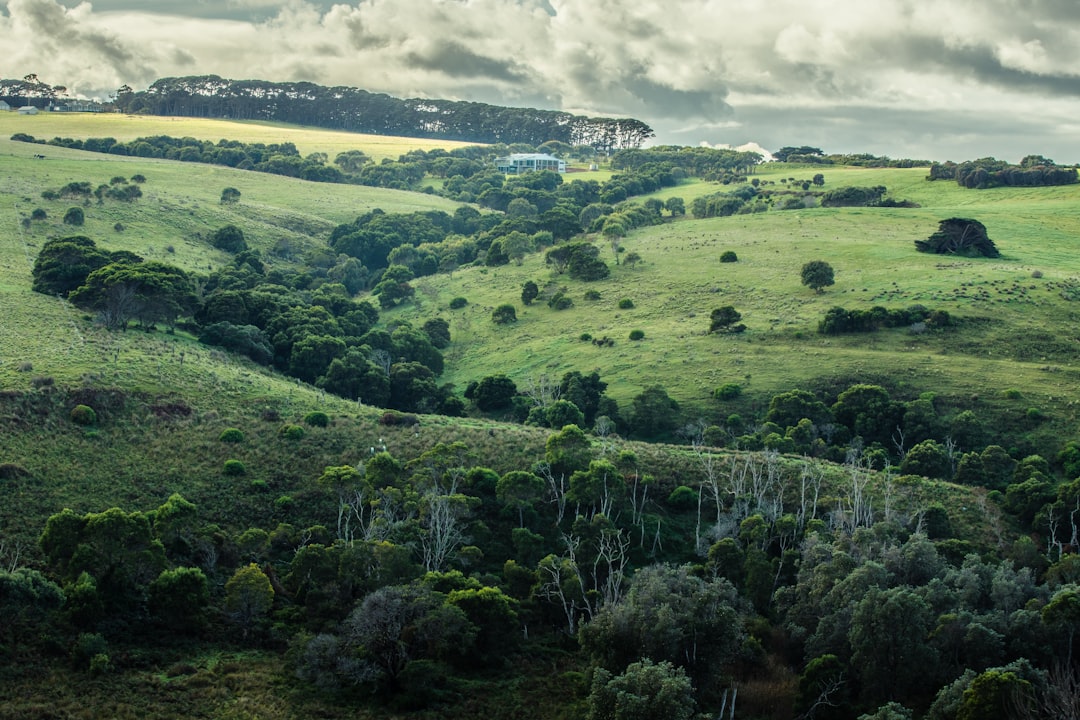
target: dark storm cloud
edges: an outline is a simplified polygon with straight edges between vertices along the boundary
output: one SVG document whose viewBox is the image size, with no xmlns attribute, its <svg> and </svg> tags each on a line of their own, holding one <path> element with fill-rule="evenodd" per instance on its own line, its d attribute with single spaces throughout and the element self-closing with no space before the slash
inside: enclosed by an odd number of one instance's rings
<svg viewBox="0 0 1080 720">
<path fill-rule="evenodd" d="M 439 40 L 424 52 L 409 52 L 403 58 L 406 65 L 411 67 L 440 72 L 454 78 L 488 78 L 501 81 L 514 82 L 525 80 L 525 75 L 514 61 L 487 57 L 473 52 L 459 43 L 451 40 Z"/>
</svg>

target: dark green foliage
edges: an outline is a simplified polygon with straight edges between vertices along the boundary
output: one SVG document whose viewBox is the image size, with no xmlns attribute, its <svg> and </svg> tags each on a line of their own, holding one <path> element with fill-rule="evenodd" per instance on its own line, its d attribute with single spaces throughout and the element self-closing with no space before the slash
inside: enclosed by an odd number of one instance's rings
<svg viewBox="0 0 1080 720">
<path fill-rule="evenodd" d="M 465 306 L 468 302 L 466 298 L 462 297 L 455 297 L 450 301 L 449 306 L 452 309 L 459 309 Z"/>
<path fill-rule="evenodd" d="M 220 228 L 213 233 L 210 238 L 211 244 L 217 248 L 235 254 L 246 251 L 248 247 L 243 229 L 231 224 Z"/>
<path fill-rule="evenodd" d="M 925 329 L 938 329 L 953 326 L 953 321 L 949 314 L 942 309 L 931 311 L 923 305 L 913 305 L 906 308 L 889 309 L 881 306 L 874 306 L 867 310 L 858 309 L 848 310 L 842 307 L 834 307 L 827 311 L 824 318 L 819 322 L 818 332 L 824 334 L 835 334 L 871 332 L 880 328 L 915 327 L 921 323 Z"/>
<path fill-rule="evenodd" d="M 110 263 L 112 256 L 108 253 L 97 248 L 93 240 L 83 235 L 46 241 L 36 259 L 32 270 L 34 291 L 49 294 L 60 294 L 66 297 L 85 282 L 90 273 Z"/>
<path fill-rule="evenodd" d="M 530 280 L 525 282 L 522 288 L 521 295 L 521 299 L 524 305 L 530 305 L 532 302 L 539 294 L 539 289 L 536 283 Z"/>
<path fill-rule="evenodd" d="M 94 271 L 88 276 L 84 285 L 70 295 L 71 302 L 78 306 L 97 311 L 99 319 L 107 329 L 124 329 L 130 319 L 135 319 L 145 326 L 162 321 L 173 327 L 178 317 L 189 312 L 194 302 L 194 284 L 188 275 L 178 268 L 159 262 L 133 262 L 125 258 Z"/>
<path fill-rule="evenodd" d="M 618 305 L 619 309 L 630 309 L 634 308 L 634 304 L 632 300 L 628 298 L 624 298 L 619 301 Z"/>
<path fill-rule="evenodd" d="M 545 257 L 547 264 L 552 265 L 558 273 L 567 272 L 572 278 L 589 281 L 604 279 L 610 275 L 610 269 L 599 257 L 599 249 L 588 243 L 570 243 L 557 246 L 548 251 Z"/>
<path fill-rule="evenodd" d="M 326 428 L 330 423 L 330 418 L 325 412 L 319 411 L 313 411 L 306 414 L 303 419 L 305 424 L 314 427 Z"/>
<path fill-rule="evenodd" d="M 70 420 L 78 425 L 89 426 L 93 425 L 97 423 L 97 414 L 92 408 L 86 405 L 80 404 L 71 409 L 69 416 Z"/>
<path fill-rule="evenodd" d="M 224 475 L 233 477 L 245 475 L 247 471 L 244 463 L 235 459 L 230 459 L 225 461 L 223 468 Z"/>
<path fill-rule="evenodd" d="M 265 333 L 257 327 L 252 325 L 235 325 L 230 322 L 218 322 L 205 327 L 199 334 L 199 341 L 204 344 L 217 346 L 244 355 L 261 364 L 269 364 L 273 357 L 273 348 Z"/>
<path fill-rule="evenodd" d="M 278 434 L 281 438 L 292 441 L 297 441 L 303 438 L 306 434 L 302 426 L 289 423 L 279 427 Z"/>
<path fill-rule="evenodd" d="M 644 340 L 645 335 L 644 331 L 638 329 L 634 329 L 629 334 L 629 340 L 634 341 Z"/>
<path fill-rule="evenodd" d="M 432 345 L 438 349 L 445 349 L 451 342 L 449 322 L 442 318 L 432 318 L 424 323 L 422 330 L 428 337 Z"/>
<path fill-rule="evenodd" d="M 665 660 L 655 664 L 648 657 L 639 662 L 631 663 L 621 674 L 614 676 L 605 669 L 596 670 L 588 700 L 589 709 L 586 720 L 689 720 L 695 716 L 696 703 L 691 682 L 683 669 Z"/>
<path fill-rule="evenodd" d="M 483 411 L 490 411 L 504 409 L 510 406 L 512 399 L 517 393 L 516 385 L 511 379 L 504 375 L 485 376 L 480 382 L 466 390 L 465 397 L 474 401 L 479 409 Z"/>
<path fill-rule="evenodd" d="M 64 225 L 81 226 L 85 223 L 85 214 L 81 207 L 70 207 L 65 213 L 63 217 L 63 221 Z"/>
<path fill-rule="evenodd" d="M 237 428 L 227 428 L 221 432 L 218 439 L 222 442 L 235 443 L 240 443 L 244 441 L 245 437 L 243 432 Z"/>
<path fill-rule="evenodd" d="M 740 322 L 742 315 L 732 306 L 725 306 L 713 310 L 710 316 L 710 323 L 709 332 L 723 334 L 736 334 L 745 331 L 746 326 Z"/>
<path fill-rule="evenodd" d="M 44 209 L 40 208 L 35 208 L 31 213 L 31 220 L 36 221 L 43 221 L 47 219 L 47 213 Z"/>
<path fill-rule="evenodd" d="M 925 240 L 916 240 L 915 244 L 917 251 L 941 254 L 959 255 L 966 257 L 986 257 L 993 258 L 1000 257 L 1000 253 L 988 235 L 985 226 L 977 220 L 961 218 L 949 218 L 939 222 L 939 230 Z"/>
<path fill-rule="evenodd" d="M 826 262 L 819 260 L 815 260 L 807 263 L 802 266 L 801 273 L 801 278 L 802 284 L 812 289 L 816 292 L 821 293 L 825 287 L 835 284 L 833 268 Z"/>
<path fill-rule="evenodd" d="M 492 321 L 497 324 L 505 324 L 517 321 L 516 312 L 515 308 L 509 304 L 503 304 L 495 308 L 492 314 Z"/>
<path fill-rule="evenodd" d="M 679 404 L 667 394 L 666 390 L 661 385 L 653 385 L 646 388 L 638 395 L 634 397 L 632 403 L 633 409 L 631 419 L 631 423 L 636 433 L 643 437 L 652 439 L 671 433 L 679 424 Z"/>
<path fill-rule="evenodd" d="M 149 586 L 149 605 L 152 612 L 172 631 L 181 632 L 196 630 L 202 626 L 205 612 L 210 600 L 208 580 L 200 568 L 181 567 L 171 570 L 164 570 Z"/>
<path fill-rule="evenodd" d="M 880 204 L 886 191 L 885 186 L 875 186 L 873 187 L 842 187 L 827 191 L 821 196 L 820 202 L 823 207 L 855 207 L 874 206 Z"/>
<path fill-rule="evenodd" d="M 47 632 L 45 624 L 52 620 L 52 614 L 65 604 L 65 596 L 62 590 L 39 571 L 27 568 L 19 568 L 11 570 L 0 569 L 0 612 L 5 620 L 0 625 L 0 638 L 10 650 L 15 648 L 15 643 Z"/>
<path fill-rule="evenodd" d="M 554 294 L 549 298 L 547 303 L 548 307 L 554 310 L 566 310 L 573 306 L 573 302 L 571 298 L 565 295 L 565 291 L 561 290 Z"/>
<path fill-rule="evenodd" d="M 1019 166 L 991 157 L 982 158 L 957 164 L 950 162 L 932 164 L 927 179 L 931 180 L 944 179 L 954 179 L 961 186 L 971 189 L 983 189 L 1002 186 L 1025 187 L 1072 184 L 1078 182 L 1077 168 L 1056 166 L 1054 162 L 1043 157 L 1035 155 L 1025 157 Z"/>
<path fill-rule="evenodd" d="M 736 252 L 729 250 L 723 252 L 720 257 L 720 263 L 733 263 L 738 262 L 738 258 Z"/>
<path fill-rule="evenodd" d="M 716 400 L 728 401 L 733 400 L 739 397 L 742 393 L 742 387 L 736 383 L 726 383 L 714 389 L 713 396 Z"/>
<path fill-rule="evenodd" d="M 232 187 L 226 187 L 221 191 L 220 202 L 222 204 L 233 204 L 238 202 L 241 196 L 241 192 L 237 189 Z"/>
<path fill-rule="evenodd" d="M 801 419 L 809 419 L 813 424 L 821 425 L 831 421 L 832 414 L 829 408 L 812 393 L 801 390 L 794 390 L 774 396 L 771 400 L 765 420 L 774 423 L 781 428 L 786 428 L 797 425 Z"/>
</svg>

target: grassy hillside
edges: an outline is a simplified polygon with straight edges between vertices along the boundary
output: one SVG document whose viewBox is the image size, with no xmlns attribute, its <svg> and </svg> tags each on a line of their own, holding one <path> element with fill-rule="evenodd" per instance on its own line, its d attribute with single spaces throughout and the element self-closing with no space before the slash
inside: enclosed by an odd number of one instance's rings
<svg viewBox="0 0 1080 720">
<path fill-rule="evenodd" d="M 791 717 L 802 661 L 800 646 L 771 597 L 778 584 L 795 591 L 803 540 L 820 548 L 835 541 L 836 554 L 899 564 L 896 548 L 933 515 L 940 553 L 924 536 L 912 536 L 913 566 L 959 563 L 970 550 L 992 559 L 1019 557 L 1026 547 L 1030 568 L 1045 567 L 1032 541 L 1011 547 L 1015 526 L 985 490 L 907 476 L 899 478 L 797 458 L 731 452 L 715 455 L 715 535 L 694 490 L 707 494 L 708 462 L 688 447 L 587 438 L 576 463 L 602 463 L 560 525 L 553 504 L 534 500 L 524 515 L 504 498 L 498 477 L 543 460 L 551 431 L 482 418 L 419 417 L 419 425 L 385 425 L 382 410 L 333 396 L 199 343 L 183 330 L 107 332 L 62 299 L 31 292 L 31 265 L 47 239 L 85 233 L 107 250 L 130 250 L 198 273 L 220 268 L 229 258 L 206 241 L 212 231 L 231 222 L 273 267 L 302 264 L 305 252 L 323 247 L 330 229 L 374 207 L 388 211 L 454 210 L 455 204 L 432 195 L 313 183 L 196 164 L 117 157 L 0 140 L 0 568 L 30 565 L 51 573 L 77 601 L 29 632 L 0 629 L 3 646 L 21 661 L 0 663 L 0 717 L 396 717 L 414 699 L 400 687 L 421 688 L 430 707 L 412 717 L 570 718 L 583 716 L 591 668 L 598 663 L 565 634 L 561 609 L 538 586 L 544 554 L 564 552 L 567 535 L 618 538 L 631 571 L 658 562 L 699 564 L 694 574 L 737 580 L 738 608 L 723 626 L 745 634 L 743 646 L 709 674 L 739 687 L 740 712 L 757 719 Z M 614 264 L 610 247 L 601 244 L 611 278 L 587 284 L 554 275 L 535 253 L 518 265 L 465 268 L 415 281 L 416 299 L 381 316 L 383 325 L 438 316 L 449 320 L 452 339 L 440 384 L 506 372 L 521 385 L 542 376 L 597 369 L 624 408 L 643 386 L 659 382 L 690 411 L 712 422 L 736 411 L 759 421 L 772 394 L 795 387 L 822 389 L 825 396 L 857 381 L 880 382 L 904 400 L 932 390 L 944 411 L 968 407 L 1026 437 L 1030 445 L 1048 454 L 1077 432 L 1074 295 L 1080 297 L 1080 188 L 968 191 L 922 180 L 923 170 L 825 169 L 826 187 L 884 184 L 898 198 L 919 202 L 919 209 L 817 209 L 695 220 L 686 217 L 635 231 L 622 242 L 644 260 L 635 267 Z M 317 479 L 328 466 L 360 467 L 382 449 L 404 464 L 441 444 L 461 441 L 469 450 L 462 463 L 480 471 L 454 502 L 467 501 L 461 517 L 470 547 L 447 567 L 462 570 L 514 613 L 489 648 L 491 664 L 471 655 L 461 667 L 423 660 L 377 696 L 367 686 L 333 690 L 295 676 L 296 667 L 314 667 L 312 635 L 338 632 L 340 620 L 375 589 L 404 585 L 423 574 L 418 558 L 434 527 L 428 512 L 443 498 L 418 489 L 441 471 L 442 458 L 433 456 L 398 475 L 382 462 L 380 492 L 401 490 L 403 520 L 385 535 L 334 543 L 341 504 Z M 70 507 L 78 515 L 116 508 L 149 513 L 178 492 L 195 506 L 169 538 L 169 566 L 200 566 L 209 582 L 205 622 L 193 631 L 162 624 L 161 608 L 137 596 L 155 576 L 134 579 L 131 608 L 111 609 L 98 623 L 89 604 L 104 588 L 78 591 L 83 578 L 61 578 L 62 564 L 37 546 L 46 517 Z M 815 333 L 820 316 L 832 305 L 899 307 L 921 302 L 963 320 L 955 330 L 912 334 L 907 329 L 832 338 Z M 995 260 L 956 260 L 917 254 L 912 243 L 952 214 L 982 219 L 1004 256 Z M 84 227 L 60 222 L 73 201 L 41 199 L 66 183 L 145 175 L 142 199 L 82 204 Z M 227 583 L 254 567 L 273 603 L 247 626 L 232 606 Z M 634 485 L 633 510 L 623 498 L 609 520 L 600 512 L 570 525 L 611 472 Z M 228 129 L 239 140 L 281 140 L 279 128 L 160 119 L 181 136 Z M 738 337 L 706 335 L 710 310 L 730 303 L 741 311 L 748 330 Z M 804 261 L 824 258 L 836 268 L 836 285 L 817 295 L 798 282 Z M 36 134 L 122 137 L 121 127 L 151 119 L 91 117 L 104 124 Z M 759 181 L 809 177 L 820 167 L 762 166 Z M 795 515 L 736 517 L 735 505 L 777 499 L 768 515 L 814 509 Z M 705 559 L 694 544 L 725 537 L 746 562 L 723 553 Z M 359 505 L 382 522 L 393 516 L 394 492 Z M 658 195 L 691 198 L 725 188 L 690 181 Z M 874 520 L 891 521 L 860 529 L 855 496 L 872 498 Z M 89 427 L 73 423 L 70 409 L 83 402 L 97 410 L 97 422 Z M 491 310 L 508 301 L 518 307 L 518 322 L 497 326 Z M 743 396 L 725 404 L 710 397 L 721 383 L 739 383 Z M 575 304 L 554 312 L 542 298 L 564 287 Z M 319 131 L 302 130 L 309 152 L 338 141 Z M 544 295 L 526 308 L 519 292 L 531 278 Z M 75 650 L 96 637 L 108 651 L 78 658 Z M 223 187 L 242 191 L 239 204 L 221 205 Z M 305 422 L 312 410 L 328 415 L 327 427 Z M 613 348 L 596 346 L 581 336 L 615 339 Z M 754 488 L 734 491 L 738 468 Z M 725 250 L 738 252 L 738 263 L 719 262 Z M 735 495 L 721 528 L 720 504 Z M 165 539 L 170 514 L 152 531 Z M 225 442 L 223 432 L 240 430 L 240 442 Z M 464 308 L 449 309 L 453 297 L 467 297 Z"/>
<path fill-rule="evenodd" d="M 449 379 L 459 384 L 501 371 L 520 383 L 544 374 L 561 376 L 564 371 L 598 369 L 616 398 L 624 402 L 654 381 L 710 419 L 724 416 L 731 410 L 709 399 L 714 387 L 735 381 L 759 401 L 784 390 L 861 381 L 883 382 L 909 398 L 930 390 L 957 407 L 989 407 L 1020 423 L 1028 408 L 1039 408 L 1051 421 L 1030 431 L 1050 439 L 1076 432 L 1077 336 L 1067 331 L 1080 317 L 1075 291 L 1080 273 L 1080 186 L 970 191 L 951 183 L 924 181 L 925 169 L 825 169 L 825 190 L 850 184 L 887 186 L 891 197 L 918 202 L 919 208 L 818 208 L 699 220 L 684 218 L 632 232 L 621 245 L 644 258 L 637 266 L 614 265 L 614 255 L 602 238 L 593 238 L 612 270 L 610 279 L 585 284 L 554 273 L 537 253 L 518 266 L 472 268 L 419 281 L 418 302 L 389 314 L 416 322 L 437 314 L 449 319 L 455 341 L 448 354 Z M 916 303 L 944 310 L 962 322 L 956 329 L 915 335 L 905 329 L 829 337 L 817 334 L 817 324 L 829 308 L 905 307 Z M 996 259 L 954 258 L 915 252 L 914 241 L 935 232 L 938 220 L 955 216 L 980 219 L 1003 255 Z M 707 336 L 710 310 L 730 303 L 741 312 L 748 329 L 742 336 Z M 575 306 L 562 312 L 549 309 L 541 298 L 527 308 L 519 300 L 521 284 L 530 279 L 549 292 L 565 287 Z M 837 284 L 818 294 L 800 284 L 800 266 L 823 258 L 835 268 Z M 813 168 L 769 165 L 758 170 L 759 180 L 809 177 Z M 723 189 L 715 184 L 689 183 L 656 195 L 690 198 Z M 501 327 L 490 322 L 491 308 L 508 301 L 518 308 L 518 323 Z M 579 339 L 583 333 L 616 340 L 614 348 L 601 348 Z M 461 295 L 471 302 L 461 310 L 448 310 L 449 299 Z M 738 263 L 719 263 L 721 252 L 736 251 Z M 645 332 L 644 341 L 627 340 L 634 328 Z M 633 310 L 618 309 L 623 298 L 633 300 Z M 600 293 L 600 300 L 585 299 L 587 290 Z"/>
<path fill-rule="evenodd" d="M 292 142 L 303 155 L 319 152 L 326 153 L 332 159 L 341 152 L 360 148 L 377 162 L 385 158 L 395 159 L 411 150 L 450 149 L 475 143 L 370 135 L 297 126 L 279 123 L 103 113 L 42 113 L 32 116 L 22 116 L 14 112 L 0 113 L 0 137 L 7 138 L 16 133 L 25 133 L 44 140 L 60 137 L 83 139 L 93 137 L 112 137 L 124 143 L 145 136 L 163 135 L 194 138 L 216 142 L 225 139 L 266 144 Z"/>
</svg>

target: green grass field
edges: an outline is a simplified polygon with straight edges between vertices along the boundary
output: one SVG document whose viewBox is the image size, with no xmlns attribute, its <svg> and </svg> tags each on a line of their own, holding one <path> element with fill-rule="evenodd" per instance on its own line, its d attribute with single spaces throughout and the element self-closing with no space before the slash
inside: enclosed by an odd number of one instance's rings
<svg viewBox="0 0 1080 720">
<path fill-rule="evenodd" d="M 1048 436 L 1074 433 L 1077 337 L 1068 330 L 1078 318 L 1071 285 L 1080 277 L 1080 186 L 970 191 L 951 183 L 925 181 L 925 169 L 873 169 L 769 164 L 756 170 L 759 181 L 802 180 L 822 171 L 826 189 L 848 185 L 886 185 L 891 197 L 918 202 L 919 208 L 806 209 L 701 220 L 685 218 L 632 232 L 622 245 L 644 258 L 637 267 L 614 266 L 614 253 L 596 237 L 613 276 L 589 285 L 554 275 L 537 253 L 518 266 L 476 267 L 418 280 L 416 302 L 386 314 L 383 319 L 417 322 L 439 314 L 452 323 L 445 378 L 462 389 L 468 381 L 503 371 L 520 384 L 571 370 L 599 371 L 613 396 L 625 404 L 645 386 L 659 381 L 682 403 L 709 420 L 725 417 L 731 408 L 710 399 L 715 386 L 734 381 L 746 390 L 738 409 L 746 412 L 780 390 L 886 378 L 906 398 L 931 390 L 955 407 L 989 406 L 1018 421 L 1033 406 L 1051 419 L 1030 431 Z M 4 320 L 0 378 L 6 387 L 28 387 L 33 375 L 46 374 L 63 383 L 76 381 L 131 344 L 133 358 L 150 355 L 157 339 L 102 336 L 65 303 L 29 292 L 29 271 L 38 248 L 50 237 L 85 233 L 109 249 L 125 249 L 195 271 L 210 270 L 228 259 L 202 239 L 227 222 L 244 227 L 252 246 L 266 252 L 285 239 L 301 252 L 322 245 L 330 228 L 374 207 L 396 212 L 435 208 L 451 211 L 455 204 L 433 196 L 352 186 L 318 184 L 218 167 L 94 154 L 0 140 L 0 190 L 8 200 L 0 209 L 0 226 L 9 228 L 0 252 L 0 288 L 15 310 Z M 257 141 L 284 128 L 247 123 L 106 115 L 0 117 L 2 133 L 27 120 L 56 130 L 31 134 L 131 137 L 158 132 Z M 958 330 L 917 335 L 901 330 L 837 337 L 818 336 L 816 325 L 828 307 L 903 307 L 917 302 L 967 321 Z M 946 258 L 915 253 L 913 241 L 933 233 L 938 220 L 952 216 L 974 217 L 984 222 L 1004 257 L 995 260 Z M 70 201 L 42 201 L 40 191 L 83 179 L 95 184 L 138 173 L 147 177 L 142 200 L 89 205 L 86 226 L 76 230 L 59 222 Z M 575 307 L 556 313 L 539 300 L 529 308 L 520 304 L 520 286 L 530 278 L 550 293 L 565 286 Z M 749 331 L 737 337 L 708 336 L 710 310 L 730 303 L 740 311 Z M 167 387 L 180 379 L 161 380 L 156 363 L 131 361 L 111 379 L 144 388 Z M 836 269 L 836 284 L 819 295 L 800 285 L 799 268 L 811 259 L 825 259 Z M 347 138 L 384 143 L 385 139 L 291 127 L 312 151 Z M 726 188 L 690 181 L 655 196 L 692 198 Z M 490 320 L 491 309 L 506 301 L 518 306 L 518 323 L 496 327 Z M 221 206 L 220 191 L 229 185 L 242 191 L 240 204 Z M 580 339 L 582 333 L 615 339 L 616 346 L 602 349 Z M 37 207 L 49 216 L 24 230 L 19 222 Z M 449 311 L 448 302 L 458 295 L 470 299 L 465 309 Z M 739 263 L 718 263 L 724 249 L 737 251 Z M 1021 399 L 1004 400 L 1005 388 L 1021 390 Z M 627 339 L 635 328 L 646 334 L 638 343 Z M 600 300 L 585 300 L 586 289 L 600 292 Z M 619 310 L 622 298 L 633 300 L 634 309 Z M 192 343 L 178 336 L 164 343 Z M 190 359 L 184 373 L 198 370 Z M 375 155 L 375 144 L 359 147 Z"/>
</svg>

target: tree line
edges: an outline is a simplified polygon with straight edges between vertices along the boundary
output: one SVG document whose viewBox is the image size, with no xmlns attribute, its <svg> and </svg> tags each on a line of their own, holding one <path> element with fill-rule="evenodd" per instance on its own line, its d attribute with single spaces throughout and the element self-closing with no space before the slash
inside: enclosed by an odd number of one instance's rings
<svg viewBox="0 0 1080 720">
<path fill-rule="evenodd" d="M 1040 155 L 1029 155 L 1022 159 L 1018 166 L 992 157 L 988 157 L 959 163 L 949 162 L 931 164 L 927 180 L 954 180 L 961 186 L 971 189 L 982 189 L 1005 186 L 1010 187 L 1023 187 L 1073 184 L 1078 181 L 1077 168 L 1059 166 L 1051 160 Z"/>
<path fill-rule="evenodd" d="M 230 80 L 211 75 L 156 79 L 145 91 L 135 91 L 126 85 L 117 91 L 114 102 L 117 109 L 128 114 L 144 113 L 169 116 L 205 117 L 286 122 L 365 133 L 432 138 L 483 143 L 525 143 L 536 145 L 553 140 L 575 145 L 589 145 L 603 152 L 639 146 L 655 134 L 647 124 L 631 118 L 591 118 L 560 111 L 502 107 L 482 103 L 433 99 L 401 99 L 352 87 L 328 87 L 306 82 L 273 82 L 258 80 Z"/>
</svg>

